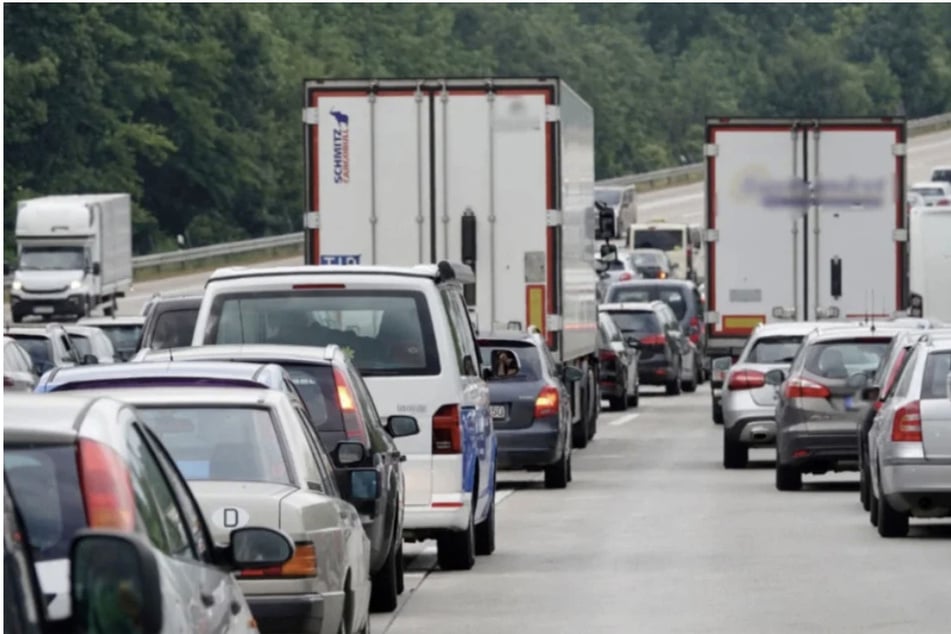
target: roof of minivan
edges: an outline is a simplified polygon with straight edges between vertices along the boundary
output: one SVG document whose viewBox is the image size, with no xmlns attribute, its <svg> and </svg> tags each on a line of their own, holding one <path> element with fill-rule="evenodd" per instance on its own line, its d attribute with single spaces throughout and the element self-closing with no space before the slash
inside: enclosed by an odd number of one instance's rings
<svg viewBox="0 0 951 634">
<path fill-rule="evenodd" d="M 138 377 L 146 378 L 159 376 L 173 378 L 213 379 L 257 381 L 267 366 L 259 363 L 201 362 L 150 361 L 138 363 L 92 365 L 53 369 L 40 381 L 45 385 L 60 386 L 65 384 L 82 383 L 90 381 L 134 380 Z"/>
<path fill-rule="evenodd" d="M 612 285 L 612 290 L 616 288 L 620 289 L 632 287 L 653 286 L 678 286 L 696 288 L 696 284 L 690 280 L 675 278 L 668 278 L 664 279 L 641 279 L 618 282 Z M 639 249 L 638 251 L 650 250 L 648 249 Z"/>
<path fill-rule="evenodd" d="M 821 328 L 814 332 L 809 338 L 810 342 L 821 341 L 829 341 L 839 339 L 846 339 L 859 336 L 870 337 L 875 337 L 880 336 L 884 338 L 892 337 L 909 329 L 905 328 L 876 324 L 874 329 L 870 326 L 863 326 L 843 327 L 839 326 L 827 329 Z"/>
<path fill-rule="evenodd" d="M 139 326 L 144 325 L 145 317 L 141 315 L 133 315 L 135 316 L 93 317 L 84 317 L 77 321 L 76 325 L 93 327 L 126 326 Z"/>
<path fill-rule="evenodd" d="M 164 387 L 129 387 L 116 389 L 115 397 L 135 406 L 172 404 L 203 405 L 213 405 L 225 407 L 240 407 L 271 406 L 287 396 L 279 391 L 253 387 L 222 390 L 212 387 L 198 387 L 186 390 Z M 97 390 L 78 390 L 70 394 L 93 397 Z"/>
</svg>

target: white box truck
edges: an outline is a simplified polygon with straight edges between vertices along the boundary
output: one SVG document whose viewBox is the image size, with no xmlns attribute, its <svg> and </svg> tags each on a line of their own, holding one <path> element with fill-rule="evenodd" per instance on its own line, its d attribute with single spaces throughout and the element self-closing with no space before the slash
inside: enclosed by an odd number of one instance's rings
<svg viewBox="0 0 951 634">
<path fill-rule="evenodd" d="M 760 323 L 789 318 L 799 320 L 887 318 L 904 309 L 907 301 L 907 238 L 905 200 L 906 121 L 898 117 L 819 119 L 762 119 L 715 117 L 706 121 L 705 239 L 707 243 L 707 320 L 709 357 L 738 354 L 752 329 Z"/>
<path fill-rule="evenodd" d="M 910 270 L 911 314 L 945 322 L 951 323 L 951 207 L 915 207 L 910 210 L 909 226 Z"/>
<path fill-rule="evenodd" d="M 19 201 L 15 226 L 18 260 L 11 285 L 10 308 L 13 321 L 18 322 L 31 315 L 49 318 L 60 315 L 86 316 L 99 305 L 108 304 L 104 310 L 110 315 L 114 310 L 116 297 L 123 297 L 132 285 L 132 228 L 130 195 L 123 193 L 50 196 Z"/>
<path fill-rule="evenodd" d="M 592 108 L 563 82 L 555 78 L 457 79 L 311 80 L 304 82 L 304 120 L 306 197 L 305 256 L 309 264 L 375 264 L 403 266 L 459 259 L 473 268 L 477 281 L 465 290 L 481 331 L 534 326 L 542 331 L 557 362 L 583 370 L 585 379 L 572 384 L 576 445 L 584 446 L 594 432 L 600 403 L 594 261 L 596 213 L 594 209 L 594 118 Z"/>
</svg>

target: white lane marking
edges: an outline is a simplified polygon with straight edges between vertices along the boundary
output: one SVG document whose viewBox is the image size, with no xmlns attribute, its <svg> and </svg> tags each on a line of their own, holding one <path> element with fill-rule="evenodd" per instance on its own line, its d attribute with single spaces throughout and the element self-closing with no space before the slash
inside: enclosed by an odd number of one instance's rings
<svg viewBox="0 0 951 634">
<path fill-rule="evenodd" d="M 611 426 L 621 426 L 630 422 L 638 418 L 640 414 L 638 413 L 631 413 L 623 416 L 608 423 Z"/>
<path fill-rule="evenodd" d="M 495 501 L 495 506 L 497 507 L 506 499 L 516 492 L 514 489 L 506 489 L 502 490 L 496 490 Z"/>
</svg>

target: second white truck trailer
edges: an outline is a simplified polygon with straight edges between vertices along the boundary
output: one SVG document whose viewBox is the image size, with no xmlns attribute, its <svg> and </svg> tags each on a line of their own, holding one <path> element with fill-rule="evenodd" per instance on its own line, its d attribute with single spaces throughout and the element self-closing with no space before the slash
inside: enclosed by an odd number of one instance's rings
<svg viewBox="0 0 951 634">
<path fill-rule="evenodd" d="M 477 281 L 465 292 L 482 331 L 535 326 L 543 332 L 557 362 L 583 370 L 584 380 L 572 384 L 575 446 L 585 446 L 595 432 L 600 403 L 597 351 L 596 275 L 594 271 L 594 118 L 592 108 L 563 82 L 555 78 L 483 79 L 315 80 L 305 82 L 303 111 L 306 179 L 305 247 L 306 263 L 408 265 L 458 259 L 472 266 Z"/>
</svg>

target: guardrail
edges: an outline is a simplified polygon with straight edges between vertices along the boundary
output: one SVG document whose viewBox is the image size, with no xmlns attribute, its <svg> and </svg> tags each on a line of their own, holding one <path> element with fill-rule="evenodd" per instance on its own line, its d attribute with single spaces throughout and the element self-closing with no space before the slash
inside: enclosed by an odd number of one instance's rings
<svg viewBox="0 0 951 634">
<path fill-rule="evenodd" d="M 184 270 L 190 263 L 226 259 L 258 253 L 262 255 L 284 251 L 303 245 L 303 232 L 288 234 L 153 254 L 133 257 L 133 267 L 136 272 L 153 271 L 157 273 L 168 270 Z M 702 180 L 704 172 L 703 162 L 597 181 L 598 186 L 638 185 L 641 191 L 663 188 L 678 184 Z M 951 112 L 930 117 L 908 121 L 909 136 L 916 136 L 951 127 Z M 4 287 L 9 288 L 11 277 L 4 278 Z"/>
</svg>

